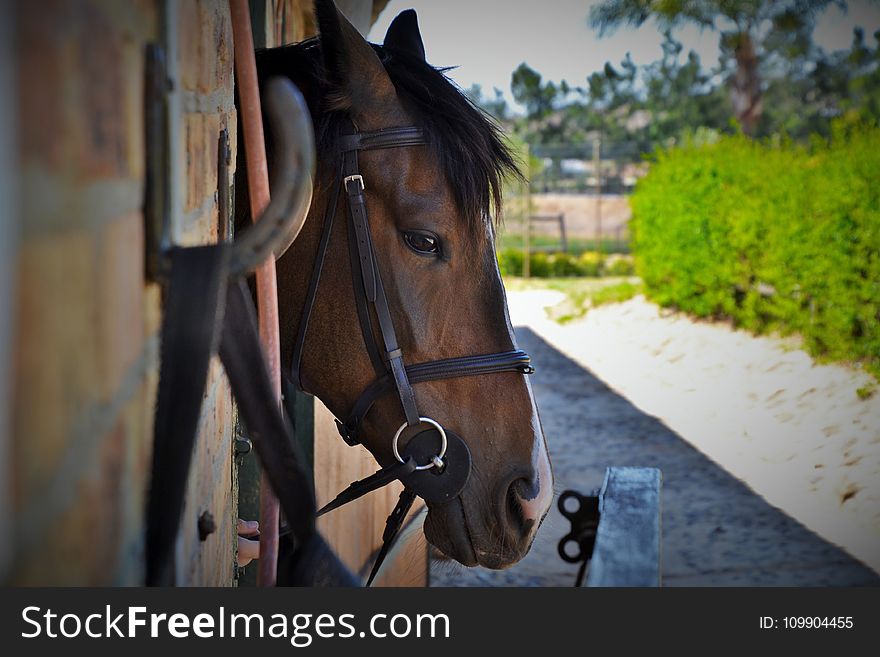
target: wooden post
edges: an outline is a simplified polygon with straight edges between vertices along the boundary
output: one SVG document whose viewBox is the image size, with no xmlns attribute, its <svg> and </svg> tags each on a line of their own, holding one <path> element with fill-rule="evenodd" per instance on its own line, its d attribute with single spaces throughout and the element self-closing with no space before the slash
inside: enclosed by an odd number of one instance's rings
<svg viewBox="0 0 880 657">
<path fill-rule="evenodd" d="M 599 505 L 600 519 L 586 583 L 588 587 L 655 587 L 660 585 L 661 535 L 661 472 L 655 468 L 618 467 L 608 468 L 600 495 Z"/>
<path fill-rule="evenodd" d="M 597 242 L 596 249 L 600 254 L 602 251 L 602 201 L 601 197 L 602 189 L 601 158 L 601 137 L 596 137 L 593 141 L 593 166 L 596 183 L 596 240 Z"/>
<path fill-rule="evenodd" d="M 568 253 L 568 247 L 566 231 L 565 222 L 565 217 L 564 213 L 560 213 L 558 217 L 561 239 L 561 248 L 563 253 Z"/>
</svg>

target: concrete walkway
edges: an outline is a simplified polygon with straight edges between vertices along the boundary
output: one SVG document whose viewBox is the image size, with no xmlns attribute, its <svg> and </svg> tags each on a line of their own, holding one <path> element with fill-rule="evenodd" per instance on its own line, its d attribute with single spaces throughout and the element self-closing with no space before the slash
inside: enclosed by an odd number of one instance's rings
<svg viewBox="0 0 880 657">
<path fill-rule="evenodd" d="M 601 486 L 605 467 L 629 465 L 659 467 L 663 473 L 663 585 L 668 586 L 825 586 L 880 585 L 880 576 L 768 503 L 676 435 L 655 418 L 640 411 L 587 370 L 543 341 L 531 329 L 519 327 L 517 333 L 520 346 L 531 354 L 538 370 L 532 379 L 554 466 L 557 492 L 570 488 L 586 493 Z M 434 559 L 431 572 L 431 586 L 572 586 L 578 568 L 562 561 L 557 555 L 557 542 L 569 530 L 554 504 L 528 557 L 507 571 L 491 571 L 480 568 L 467 569 L 446 560 Z"/>
</svg>

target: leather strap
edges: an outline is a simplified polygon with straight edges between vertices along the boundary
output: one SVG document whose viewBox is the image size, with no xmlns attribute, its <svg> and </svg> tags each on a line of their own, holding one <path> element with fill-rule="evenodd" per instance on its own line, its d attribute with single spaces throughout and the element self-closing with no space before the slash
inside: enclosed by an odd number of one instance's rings
<svg viewBox="0 0 880 657">
<path fill-rule="evenodd" d="M 366 296 L 359 261 L 359 256 L 355 239 L 348 238 L 348 243 L 351 274 L 358 318 L 361 329 L 361 336 L 376 375 L 380 376 L 386 372 L 387 368 L 386 362 L 382 355 L 382 349 L 379 342 L 376 338 L 372 320 L 371 305 Z M 346 229 L 349 235 L 352 231 L 348 224 Z"/>
<path fill-rule="evenodd" d="M 219 352 L 244 423 L 272 487 L 278 498 L 285 518 L 295 541 L 279 560 L 279 585 L 306 586 L 358 586 L 359 582 L 342 563 L 317 532 L 315 521 L 315 500 L 312 482 L 303 465 L 304 461 L 290 426 L 281 413 L 272 389 L 258 335 L 256 317 L 250 292 L 244 280 L 230 282 L 227 294 L 227 306 Z"/>
<path fill-rule="evenodd" d="M 534 372 L 529 356 L 523 350 L 514 350 L 496 354 L 461 357 L 433 361 L 407 366 L 406 371 L 411 385 L 429 381 L 507 372 L 530 374 Z M 346 422 L 337 424 L 338 430 L 347 443 L 356 444 L 361 423 L 376 401 L 393 390 L 394 384 L 386 373 L 368 386 L 354 404 Z"/>
<path fill-rule="evenodd" d="M 334 190 L 325 211 L 322 232 L 303 307 L 292 357 L 291 374 L 291 379 L 298 389 L 304 390 L 301 378 L 301 363 L 305 340 L 321 277 L 331 236 L 342 184 L 341 169 L 340 175 L 334 184 Z"/>
<path fill-rule="evenodd" d="M 295 538 L 279 564 L 279 584 L 306 586 L 357 586 L 356 580 L 317 533 L 315 525 L 315 502 L 311 479 L 305 472 L 290 425 L 284 420 L 276 401 L 266 369 L 250 292 L 241 278 L 229 282 L 229 246 L 223 244 L 203 247 L 174 247 L 168 254 L 170 268 L 162 328 L 161 369 L 154 427 L 154 441 L 146 524 L 146 585 L 166 585 L 171 583 L 171 556 L 180 521 L 210 358 L 218 349 L 242 418 Z"/>
<path fill-rule="evenodd" d="M 383 356 L 392 375 L 407 422 L 411 427 L 420 423 L 414 392 L 407 378 L 401 350 L 399 346 L 381 276 L 378 273 L 378 263 L 375 256 L 366 207 L 365 188 L 359 172 L 356 149 L 344 152 L 343 163 L 344 184 L 347 196 L 351 231 L 349 238 L 356 244 L 364 295 L 368 304 L 372 306 L 377 320 L 382 341 Z M 365 338 L 372 331 L 362 322 L 362 328 Z M 362 133 L 362 138 L 368 133 Z"/>
<path fill-rule="evenodd" d="M 414 458 L 410 457 L 401 462 L 396 461 L 365 478 L 354 482 L 341 492 L 330 502 L 321 508 L 317 513 L 318 517 L 343 505 L 351 502 L 371 492 L 410 475 L 416 471 L 417 464 Z"/>
<path fill-rule="evenodd" d="M 416 494 L 408 489 L 404 488 L 400 495 L 398 502 L 386 521 L 386 525 L 383 535 L 383 543 L 366 582 L 366 586 L 370 586 L 378 573 L 382 564 L 399 536 L 399 532 L 417 496 Z"/>
<path fill-rule="evenodd" d="M 426 143 L 425 135 L 421 128 L 413 126 L 390 128 L 369 132 L 358 132 L 342 136 L 340 143 L 340 151 L 345 152 L 364 150 L 374 150 L 398 147 L 421 145 Z"/>
<path fill-rule="evenodd" d="M 150 488 L 146 512 L 145 577 L 147 586 L 170 585 L 173 578 L 169 564 L 182 513 L 187 480 L 211 355 L 215 352 L 224 309 L 229 251 L 225 245 L 171 249 L 167 256 L 170 267 L 161 334 L 160 373 L 155 416 Z"/>
<path fill-rule="evenodd" d="M 376 303 L 377 285 L 376 272 L 365 201 L 363 180 L 358 172 L 357 158 L 355 150 L 345 153 L 344 162 L 344 182 L 351 222 L 354 232 L 351 236 L 355 242 L 359 258 L 358 263 L 360 267 L 364 292 L 369 303 Z"/>
</svg>

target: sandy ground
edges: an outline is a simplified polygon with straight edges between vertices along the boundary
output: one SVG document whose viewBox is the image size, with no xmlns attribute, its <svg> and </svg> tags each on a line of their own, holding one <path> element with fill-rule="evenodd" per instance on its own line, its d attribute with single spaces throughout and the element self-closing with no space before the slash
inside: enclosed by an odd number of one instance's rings
<svg viewBox="0 0 880 657">
<path fill-rule="evenodd" d="M 867 374 L 839 365 L 817 365 L 790 340 L 755 336 L 715 323 L 697 322 L 681 314 L 666 313 L 639 297 L 628 302 L 594 309 L 583 320 L 562 327 L 534 311 L 535 306 L 549 306 L 561 300 L 557 293 L 525 292 L 511 295 L 511 312 L 516 325 L 527 325 L 578 362 L 585 364 L 601 379 L 647 413 L 657 417 L 687 441 L 742 480 L 762 496 L 829 541 L 839 545 L 874 569 L 880 572 L 880 394 L 862 401 L 855 390 L 872 382 Z"/>
<path fill-rule="evenodd" d="M 531 290 L 509 294 L 511 314 L 521 346 L 531 352 L 538 370 L 532 379 L 554 465 L 557 492 L 571 487 L 586 493 L 599 486 L 608 465 L 658 466 L 663 471 L 663 577 L 665 585 L 879 585 L 880 578 L 856 559 L 880 571 L 880 467 L 880 399 L 859 400 L 854 390 L 871 380 L 865 375 L 842 366 L 818 366 L 786 341 L 751 336 L 722 325 L 696 322 L 680 315 L 664 314 L 641 298 L 591 311 L 583 320 L 560 326 L 537 310 L 560 302 L 561 293 Z M 567 523 L 554 507 L 545 522 L 529 556 L 508 571 L 468 569 L 437 559 L 432 566 L 431 585 L 472 586 L 565 586 L 573 583 L 576 567 L 563 563 L 556 554 L 556 543 L 568 530 Z"/>
<path fill-rule="evenodd" d="M 566 233 L 571 237 L 592 238 L 596 235 L 597 221 L 597 204 L 595 195 L 563 194 L 532 194 L 532 202 L 536 214 L 550 214 L 565 213 Z M 601 196 L 601 210 L 602 234 L 606 236 L 616 236 L 618 229 L 622 230 L 629 221 L 631 214 L 627 195 L 605 195 Z M 556 235 L 558 231 L 557 225 L 537 222 L 532 225 L 535 233 Z"/>
</svg>

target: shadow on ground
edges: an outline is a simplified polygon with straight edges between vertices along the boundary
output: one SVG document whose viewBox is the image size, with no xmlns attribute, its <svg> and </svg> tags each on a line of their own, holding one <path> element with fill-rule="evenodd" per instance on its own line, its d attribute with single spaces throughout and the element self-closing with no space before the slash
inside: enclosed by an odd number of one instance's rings
<svg viewBox="0 0 880 657">
<path fill-rule="evenodd" d="M 554 467 L 556 492 L 571 488 L 587 493 L 600 487 L 606 466 L 646 466 L 660 468 L 663 474 L 662 570 L 663 586 L 827 586 L 880 585 L 880 576 L 760 498 L 746 486 L 685 442 L 657 419 L 639 410 L 584 368 L 549 345 L 527 327 L 516 328 L 519 346 L 531 354 L 537 371 L 531 378 Z M 528 557 L 505 572 L 465 568 L 444 559 L 433 559 L 430 582 L 434 586 L 571 586 L 578 566 L 564 563 L 557 554 L 557 542 L 568 530 L 567 521 L 558 513 L 555 502 Z"/>
</svg>

